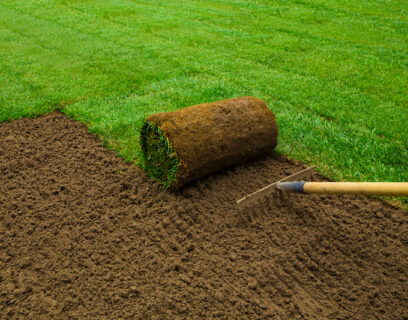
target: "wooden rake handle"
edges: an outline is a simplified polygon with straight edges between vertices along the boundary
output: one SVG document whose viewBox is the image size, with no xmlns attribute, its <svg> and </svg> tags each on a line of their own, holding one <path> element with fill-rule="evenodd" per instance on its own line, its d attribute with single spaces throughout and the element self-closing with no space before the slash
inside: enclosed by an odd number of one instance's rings
<svg viewBox="0 0 408 320">
<path fill-rule="evenodd" d="M 366 195 L 398 196 L 408 196 L 408 182 L 312 182 L 296 181 L 294 182 L 278 182 L 275 184 L 275 188 L 282 191 L 299 193 L 318 194 L 343 194 Z"/>
</svg>

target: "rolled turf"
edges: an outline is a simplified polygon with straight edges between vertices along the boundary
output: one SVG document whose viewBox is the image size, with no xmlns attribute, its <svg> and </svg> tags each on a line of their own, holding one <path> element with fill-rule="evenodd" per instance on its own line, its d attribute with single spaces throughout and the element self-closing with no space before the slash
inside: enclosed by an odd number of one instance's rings
<svg viewBox="0 0 408 320">
<path fill-rule="evenodd" d="M 165 188 L 179 189 L 188 183 L 203 176 L 255 158 L 261 157 L 271 153 L 277 145 L 278 129 L 274 113 L 268 107 L 264 101 L 253 97 L 242 97 L 197 105 L 177 110 L 178 111 L 153 114 L 147 117 L 141 131 L 141 144 L 143 155 L 144 167 L 152 177 L 161 182 Z"/>
</svg>

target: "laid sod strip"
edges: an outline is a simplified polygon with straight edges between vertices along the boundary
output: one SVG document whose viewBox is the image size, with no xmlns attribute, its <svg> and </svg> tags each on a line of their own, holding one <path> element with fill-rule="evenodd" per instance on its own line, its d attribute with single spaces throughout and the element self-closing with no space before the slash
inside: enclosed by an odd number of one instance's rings
<svg viewBox="0 0 408 320">
<path fill-rule="evenodd" d="M 178 159 L 170 144 L 168 139 L 160 128 L 153 123 L 146 121 L 142 128 L 141 141 L 141 145 L 143 152 L 143 168 L 148 171 L 149 175 L 162 183 L 165 188 L 169 188 L 175 181 L 178 168 Z"/>
<path fill-rule="evenodd" d="M 160 181 L 165 188 L 179 189 L 188 183 L 207 174 L 230 167 L 232 165 L 252 159 L 264 156 L 272 152 L 277 145 L 278 129 L 274 114 L 262 100 L 251 97 L 238 98 L 203 104 L 181 109 L 173 112 L 157 113 L 147 117 L 140 134 L 143 157 L 143 166 L 152 177 Z"/>
<path fill-rule="evenodd" d="M 9 0 L 0 2 L 0 122 L 39 115 L 57 109 L 84 123 L 127 161 L 137 162 L 142 157 L 138 134 L 146 116 L 152 113 L 173 111 L 184 106 L 248 95 L 258 96 L 272 106 L 281 130 L 277 151 L 293 159 L 316 165 L 320 173 L 336 181 L 408 181 L 408 115 L 406 111 L 408 92 L 406 82 L 408 75 L 408 7 L 405 1 L 344 1 L 334 0 L 304 1 L 293 0 L 281 1 L 221 0 L 215 1 L 155 0 L 50 1 Z"/>
</svg>

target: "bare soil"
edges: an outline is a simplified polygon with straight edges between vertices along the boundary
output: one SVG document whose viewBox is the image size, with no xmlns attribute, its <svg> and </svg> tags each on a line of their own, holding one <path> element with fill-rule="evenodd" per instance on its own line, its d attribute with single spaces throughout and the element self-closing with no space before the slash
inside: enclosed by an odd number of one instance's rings
<svg viewBox="0 0 408 320">
<path fill-rule="evenodd" d="M 0 124 L 0 319 L 198 319 L 205 318 L 240 319 L 408 319 L 408 214 L 381 201 L 356 196 L 318 196 L 302 195 L 286 197 L 275 196 L 242 211 L 234 207 L 235 200 L 267 184 L 297 171 L 303 167 L 276 155 L 203 178 L 177 193 L 165 192 L 140 169 L 123 161 L 112 151 L 107 150 L 84 126 L 57 112 L 34 119 L 25 119 Z"/>
</svg>

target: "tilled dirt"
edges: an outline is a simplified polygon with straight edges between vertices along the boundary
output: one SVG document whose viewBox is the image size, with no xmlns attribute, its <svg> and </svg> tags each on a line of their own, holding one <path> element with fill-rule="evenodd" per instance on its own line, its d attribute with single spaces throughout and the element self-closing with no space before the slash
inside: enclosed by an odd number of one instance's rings
<svg viewBox="0 0 408 320">
<path fill-rule="evenodd" d="M 275 196 L 242 211 L 236 209 L 233 202 L 247 193 L 303 168 L 277 156 L 239 166 L 202 179 L 178 193 L 163 192 L 158 184 L 150 180 L 142 170 L 124 162 L 113 152 L 108 150 L 81 124 L 71 120 L 58 112 L 35 119 L 24 119 L 0 125 L 0 300 L 0 319 L 199 319 L 204 318 L 247 319 L 408 319 L 408 214 L 379 200 L 350 196 L 318 196 L 302 195 L 287 197 Z"/>
</svg>

